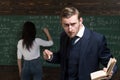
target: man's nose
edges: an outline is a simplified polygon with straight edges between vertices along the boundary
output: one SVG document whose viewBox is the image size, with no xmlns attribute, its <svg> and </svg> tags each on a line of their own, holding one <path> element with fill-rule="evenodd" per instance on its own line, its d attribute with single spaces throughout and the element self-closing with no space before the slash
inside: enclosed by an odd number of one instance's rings
<svg viewBox="0 0 120 80">
<path fill-rule="evenodd" d="M 69 32 L 70 31 L 72 31 L 72 26 L 70 24 L 68 27 Z"/>
</svg>

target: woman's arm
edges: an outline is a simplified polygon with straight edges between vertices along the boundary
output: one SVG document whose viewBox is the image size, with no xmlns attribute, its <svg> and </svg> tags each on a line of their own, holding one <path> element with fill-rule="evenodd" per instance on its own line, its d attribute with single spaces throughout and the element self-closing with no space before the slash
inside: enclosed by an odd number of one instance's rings
<svg viewBox="0 0 120 80">
<path fill-rule="evenodd" d="M 18 59 L 17 63 L 18 65 L 19 73 L 20 78 L 21 76 L 22 64 L 21 59 Z"/>
<path fill-rule="evenodd" d="M 46 28 L 43 29 L 43 30 L 46 35 L 48 39 L 48 40 L 52 40 L 52 38 L 50 34 L 48 29 Z"/>
</svg>

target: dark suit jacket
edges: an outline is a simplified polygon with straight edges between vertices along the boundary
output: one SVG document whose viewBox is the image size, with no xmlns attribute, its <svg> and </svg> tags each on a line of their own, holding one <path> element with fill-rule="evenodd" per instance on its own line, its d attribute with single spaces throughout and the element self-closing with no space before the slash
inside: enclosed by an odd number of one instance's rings
<svg viewBox="0 0 120 80">
<path fill-rule="evenodd" d="M 112 56 L 109 49 L 107 47 L 106 40 L 104 36 L 95 32 L 92 31 L 86 28 L 85 27 L 85 31 L 83 37 L 82 36 L 81 41 L 80 54 L 79 58 L 80 56 L 79 61 L 78 72 L 79 80 L 90 80 L 90 73 L 96 71 L 100 69 L 100 64 L 101 64 L 106 67 L 109 60 Z M 60 40 L 60 48 L 58 52 L 56 53 L 54 53 L 53 58 L 51 62 L 54 63 L 59 63 L 61 68 L 61 80 L 65 80 L 64 79 L 66 67 L 66 59 L 67 47 L 69 38 L 64 31 L 61 35 Z"/>
</svg>

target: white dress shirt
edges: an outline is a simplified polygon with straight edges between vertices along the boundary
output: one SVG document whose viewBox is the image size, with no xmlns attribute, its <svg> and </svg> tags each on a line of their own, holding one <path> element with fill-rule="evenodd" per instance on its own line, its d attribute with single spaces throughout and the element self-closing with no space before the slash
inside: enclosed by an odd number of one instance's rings
<svg viewBox="0 0 120 80">
<path fill-rule="evenodd" d="M 77 41 L 81 38 L 82 38 L 82 37 L 84 33 L 85 28 L 83 24 L 81 28 L 79 31 L 76 36 L 79 37 L 75 40 L 74 44 L 78 42 Z"/>
</svg>

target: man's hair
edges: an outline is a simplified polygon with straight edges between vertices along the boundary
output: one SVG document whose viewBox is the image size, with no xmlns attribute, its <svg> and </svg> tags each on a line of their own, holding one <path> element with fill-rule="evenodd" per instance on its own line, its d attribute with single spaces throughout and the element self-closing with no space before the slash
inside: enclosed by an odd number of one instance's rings
<svg viewBox="0 0 120 80">
<path fill-rule="evenodd" d="M 64 18 L 69 18 L 74 15 L 77 14 L 78 16 L 78 20 L 81 16 L 81 15 L 79 11 L 77 11 L 79 10 L 74 7 L 65 7 L 61 12 L 61 16 L 60 14 L 61 19 Z"/>
</svg>

